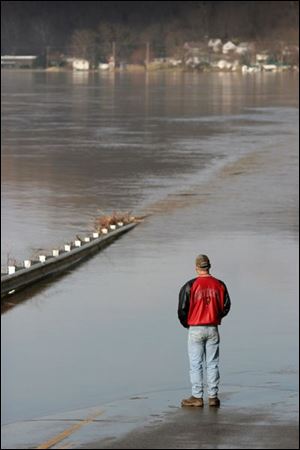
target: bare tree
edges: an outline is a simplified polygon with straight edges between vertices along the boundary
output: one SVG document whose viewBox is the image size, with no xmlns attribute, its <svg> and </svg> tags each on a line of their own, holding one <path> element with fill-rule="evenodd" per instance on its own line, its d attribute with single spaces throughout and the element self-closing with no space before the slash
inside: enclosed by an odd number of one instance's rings
<svg viewBox="0 0 300 450">
<path fill-rule="evenodd" d="M 123 59 L 128 59 L 131 53 L 136 49 L 137 43 L 137 35 L 133 28 L 129 26 L 118 23 L 101 22 L 98 26 L 97 31 L 97 35 L 99 52 L 102 58 L 107 59 L 111 56 L 112 48 L 112 43 L 115 42 L 116 44 L 116 56 L 118 60 Z"/>
<path fill-rule="evenodd" d="M 165 51 L 167 56 L 173 56 L 181 58 L 183 57 L 183 46 L 186 41 L 190 39 L 190 35 L 185 28 L 180 27 L 179 20 L 175 19 L 174 21 L 166 26 L 164 31 L 164 41 Z"/>
<path fill-rule="evenodd" d="M 87 29 L 81 30 L 76 30 L 73 34 L 70 41 L 70 48 L 71 54 L 75 57 L 86 59 L 94 65 L 96 61 L 97 51 L 97 41 L 96 39 L 97 35 L 95 31 Z"/>
<path fill-rule="evenodd" d="M 33 35 L 34 42 L 38 44 L 38 46 L 43 47 L 50 46 L 53 42 L 53 31 L 50 24 L 47 20 L 43 18 L 39 18 L 33 22 L 32 31 L 32 37 Z"/>
<path fill-rule="evenodd" d="M 3 14 L 1 14 L 1 53 L 12 53 L 12 54 L 16 53 L 21 41 L 21 30 L 18 18 L 16 18 L 13 16 L 6 16 Z"/>
</svg>

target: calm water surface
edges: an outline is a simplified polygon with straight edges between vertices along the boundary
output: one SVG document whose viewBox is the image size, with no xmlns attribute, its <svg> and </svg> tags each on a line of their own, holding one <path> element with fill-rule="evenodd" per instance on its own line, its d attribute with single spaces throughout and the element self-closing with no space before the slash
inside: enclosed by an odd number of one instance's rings
<svg viewBox="0 0 300 450">
<path fill-rule="evenodd" d="M 210 254 L 214 274 L 226 282 L 232 297 L 232 312 L 221 326 L 222 346 L 222 393 L 231 386 L 241 386 L 239 405 L 246 406 L 259 401 L 259 387 L 270 387 L 270 397 L 285 393 L 279 408 L 296 414 L 298 299 L 298 76 L 294 74 L 260 74 L 243 76 L 230 74 L 155 73 L 146 75 L 64 73 L 2 72 L 2 266 L 10 255 L 22 261 L 42 249 L 48 250 L 92 228 L 93 217 L 102 211 L 131 210 L 135 213 L 153 212 L 146 222 L 68 275 L 25 296 L 26 301 L 2 315 L 2 416 L 5 423 L 72 409 L 87 407 L 146 391 L 189 388 L 185 330 L 179 326 L 176 315 L 178 290 L 185 281 L 194 276 L 193 263 L 198 252 Z M 257 397 L 247 394 L 247 387 L 257 388 Z"/>
</svg>

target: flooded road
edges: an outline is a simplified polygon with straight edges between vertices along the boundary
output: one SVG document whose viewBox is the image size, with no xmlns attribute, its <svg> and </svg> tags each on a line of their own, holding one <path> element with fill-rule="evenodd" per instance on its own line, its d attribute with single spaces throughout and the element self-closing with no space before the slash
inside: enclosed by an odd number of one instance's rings
<svg viewBox="0 0 300 450">
<path fill-rule="evenodd" d="M 88 229 L 98 211 L 129 210 L 154 213 L 144 223 L 68 275 L 38 290 L 33 297 L 2 315 L 2 419 L 4 423 L 98 405 L 140 393 L 182 389 L 189 391 L 186 333 L 177 320 L 177 295 L 182 283 L 194 276 L 193 263 L 197 253 L 207 253 L 211 258 L 213 274 L 227 283 L 232 299 L 232 311 L 221 327 L 221 393 L 234 391 L 236 405 L 255 407 L 261 399 L 261 389 L 268 392 L 266 402 L 275 403 L 279 412 L 296 416 L 298 309 L 298 122 L 297 75 L 292 73 L 245 76 L 226 74 L 163 73 L 101 76 L 95 74 L 2 72 L 2 265 L 6 265 L 7 253 L 22 261 L 40 248 L 49 249 Z"/>
</svg>

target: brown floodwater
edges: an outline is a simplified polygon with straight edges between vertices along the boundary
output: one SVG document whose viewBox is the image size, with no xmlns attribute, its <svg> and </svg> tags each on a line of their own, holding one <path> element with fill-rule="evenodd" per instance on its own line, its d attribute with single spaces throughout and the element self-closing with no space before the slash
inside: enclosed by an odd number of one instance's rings
<svg viewBox="0 0 300 450">
<path fill-rule="evenodd" d="M 6 423 L 74 409 L 84 408 L 142 393 L 189 388 L 186 333 L 177 320 L 177 295 L 182 283 L 194 276 L 193 263 L 197 253 L 208 253 L 212 262 L 212 273 L 226 282 L 232 299 L 232 310 L 221 326 L 221 392 L 235 390 L 235 402 L 253 407 L 261 401 L 260 391 L 267 388 L 270 402 L 278 400 L 279 410 L 296 414 L 298 351 L 298 76 L 294 73 L 230 74 L 163 73 L 138 74 L 50 73 L 2 71 L 2 238 L 1 261 L 4 271 L 8 258 L 26 259 L 43 249 L 48 250 L 90 229 L 95 215 L 116 210 L 153 213 L 145 222 L 85 263 L 54 282 L 45 282 L 21 295 L 19 304 L 2 314 L 2 421 Z"/>
</svg>

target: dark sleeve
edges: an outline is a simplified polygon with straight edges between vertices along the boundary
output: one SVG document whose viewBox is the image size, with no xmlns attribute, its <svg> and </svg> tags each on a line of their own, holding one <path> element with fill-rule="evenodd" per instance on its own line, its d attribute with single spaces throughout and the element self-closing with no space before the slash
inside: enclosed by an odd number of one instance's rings
<svg viewBox="0 0 300 450">
<path fill-rule="evenodd" d="M 231 302 L 229 294 L 226 286 L 225 283 L 222 282 L 223 285 L 225 289 L 224 296 L 224 305 L 222 315 L 221 317 L 223 318 L 224 317 L 229 313 L 231 306 Z"/>
<path fill-rule="evenodd" d="M 189 328 L 188 323 L 187 324 L 189 310 L 190 302 L 190 295 L 191 287 L 193 283 L 194 279 L 189 281 L 180 289 L 179 295 L 178 312 L 178 318 L 180 322 L 185 328 Z"/>
</svg>

